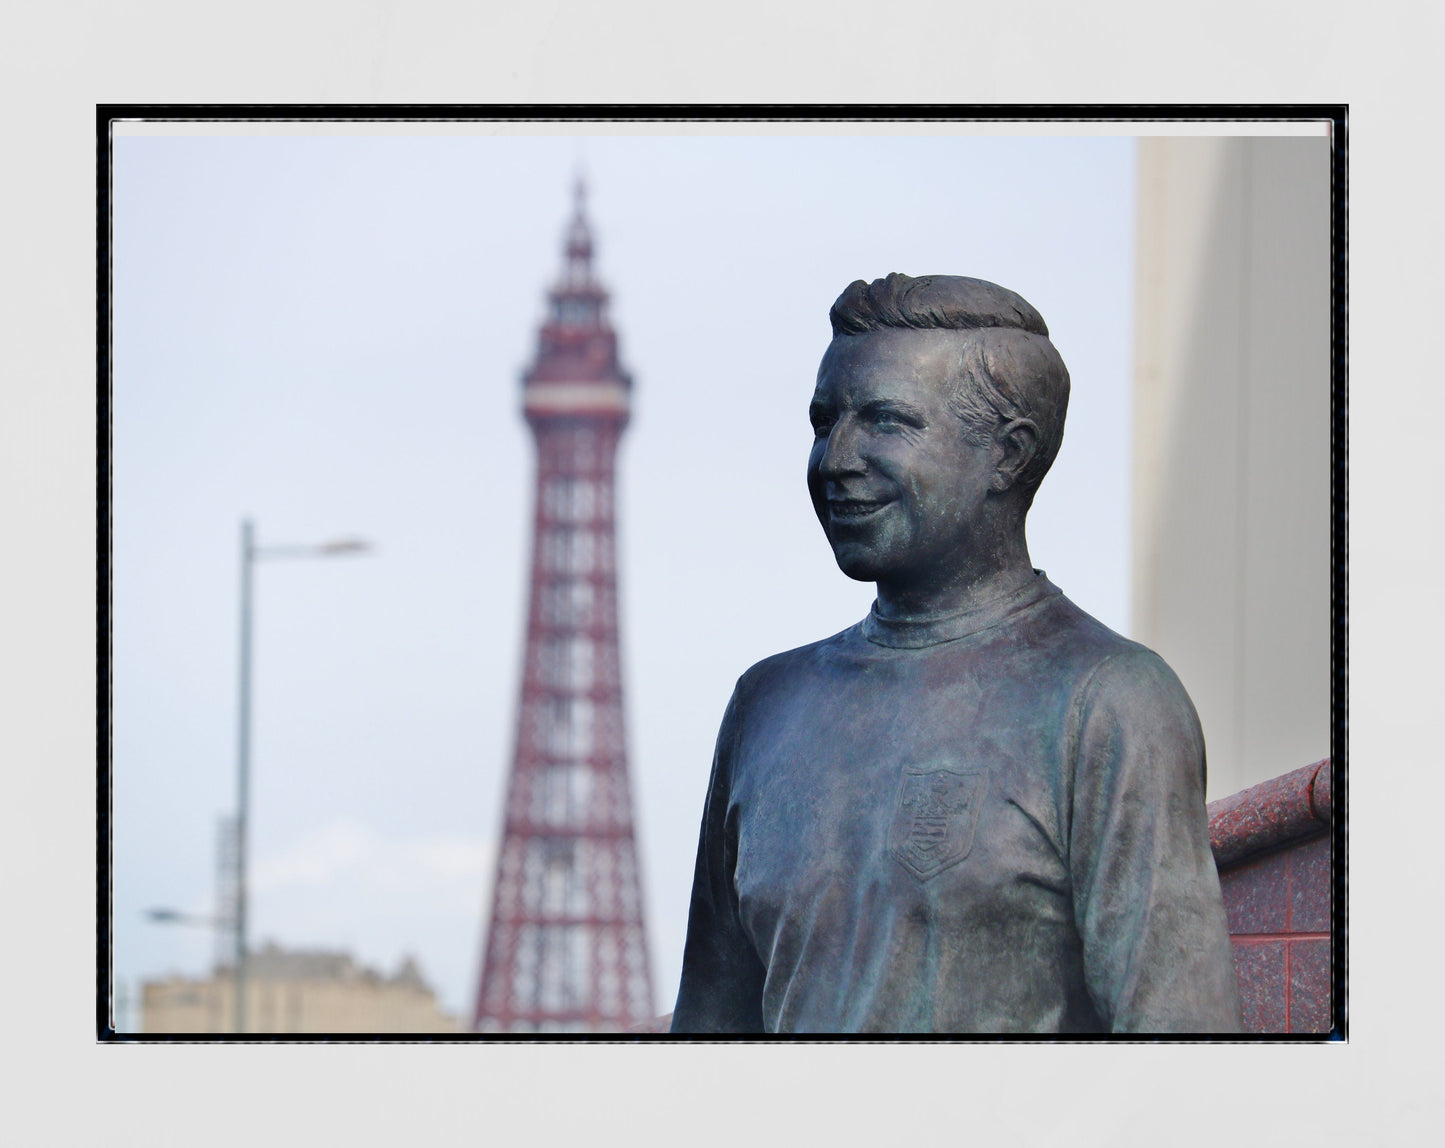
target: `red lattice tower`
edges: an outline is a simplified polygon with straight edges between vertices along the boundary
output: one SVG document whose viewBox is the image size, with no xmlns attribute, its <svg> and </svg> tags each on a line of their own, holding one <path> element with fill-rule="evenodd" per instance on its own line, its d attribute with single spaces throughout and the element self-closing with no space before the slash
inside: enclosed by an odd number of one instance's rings
<svg viewBox="0 0 1445 1148">
<path fill-rule="evenodd" d="M 549 314 L 540 331 L 538 357 L 524 376 L 524 412 L 538 446 L 535 528 L 528 628 L 514 762 L 509 782 L 491 914 L 474 1020 L 478 1031 L 617 1031 L 652 1018 L 652 998 L 626 760 L 616 584 L 615 455 L 629 413 L 631 380 L 618 364 L 616 336 L 606 316 L 607 294 L 592 276 L 592 241 L 584 210 L 584 185 L 577 181 L 575 212 L 566 234 L 564 275 L 549 294 Z"/>
</svg>

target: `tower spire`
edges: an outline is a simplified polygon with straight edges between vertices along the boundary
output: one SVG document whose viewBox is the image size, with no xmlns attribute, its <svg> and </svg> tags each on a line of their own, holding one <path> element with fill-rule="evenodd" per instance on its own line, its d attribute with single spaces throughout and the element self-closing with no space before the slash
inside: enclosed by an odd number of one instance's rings
<svg viewBox="0 0 1445 1148">
<path fill-rule="evenodd" d="M 592 276 L 592 239 L 585 213 L 585 186 L 579 175 L 566 241 L 563 279 L 552 288 L 534 362 L 523 374 L 523 412 L 537 442 L 538 458 L 530 603 L 514 760 L 509 780 L 491 912 L 474 1018 L 479 1031 L 618 1031 L 652 1018 L 652 999 L 626 757 L 617 601 L 614 492 L 616 448 L 629 417 L 631 381 L 618 362 L 616 335 L 606 316 L 607 293 Z"/>
<path fill-rule="evenodd" d="M 579 168 L 574 180 L 574 210 L 567 232 L 565 247 L 566 264 L 565 283 L 578 286 L 590 284 L 592 280 L 593 239 L 586 215 L 586 186 L 585 179 Z"/>
</svg>

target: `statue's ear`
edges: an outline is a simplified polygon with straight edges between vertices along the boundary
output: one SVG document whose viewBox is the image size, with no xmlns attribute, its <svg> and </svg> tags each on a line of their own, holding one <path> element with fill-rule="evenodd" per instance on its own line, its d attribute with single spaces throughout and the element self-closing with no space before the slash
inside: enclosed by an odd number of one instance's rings
<svg viewBox="0 0 1445 1148">
<path fill-rule="evenodd" d="M 1005 424 L 995 433 L 996 463 L 990 487 L 997 492 L 1003 492 L 1013 487 L 1035 456 L 1039 447 L 1039 433 L 1037 425 L 1031 420 L 1019 417 Z"/>
</svg>

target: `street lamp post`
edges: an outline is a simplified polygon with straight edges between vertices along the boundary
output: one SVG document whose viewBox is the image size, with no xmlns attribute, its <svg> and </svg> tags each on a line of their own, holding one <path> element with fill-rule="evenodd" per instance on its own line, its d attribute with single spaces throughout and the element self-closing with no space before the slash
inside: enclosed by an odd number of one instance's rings
<svg viewBox="0 0 1445 1148">
<path fill-rule="evenodd" d="M 253 570 L 256 560 L 263 558 L 327 557 L 366 552 L 372 548 L 366 541 L 353 538 L 341 539 L 319 545 L 255 546 L 253 522 L 249 518 L 242 521 L 241 556 L 240 650 L 237 749 L 236 896 L 234 916 L 235 948 L 235 1032 L 246 1032 L 245 1000 L 247 931 L 247 840 L 249 805 L 253 596 Z"/>
<path fill-rule="evenodd" d="M 246 861 L 249 795 L 251 650 L 252 620 L 252 578 L 255 555 L 252 520 L 246 519 L 242 521 L 241 614 L 238 719 L 238 780 L 236 834 L 236 881 L 234 919 L 234 985 L 235 991 L 234 1026 L 237 1033 L 245 1033 L 245 967 L 247 924 L 247 906 Z"/>
</svg>

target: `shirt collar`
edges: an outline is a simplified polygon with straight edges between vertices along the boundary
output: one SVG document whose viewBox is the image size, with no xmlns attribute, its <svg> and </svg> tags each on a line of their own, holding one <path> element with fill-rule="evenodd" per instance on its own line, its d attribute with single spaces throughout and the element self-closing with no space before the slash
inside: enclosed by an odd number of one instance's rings
<svg viewBox="0 0 1445 1148">
<path fill-rule="evenodd" d="M 862 634 L 869 641 L 882 646 L 894 648 L 922 648 L 956 640 L 995 626 L 1011 615 L 1046 598 L 1059 594 L 1060 590 L 1049 581 L 1042 570 L 1034 570 L 1035 577 L 1015 591 L 962 612 L 924 620 L 890 620 L 878 616 L 876 600 L 861 625 Z"/>
</svg>

